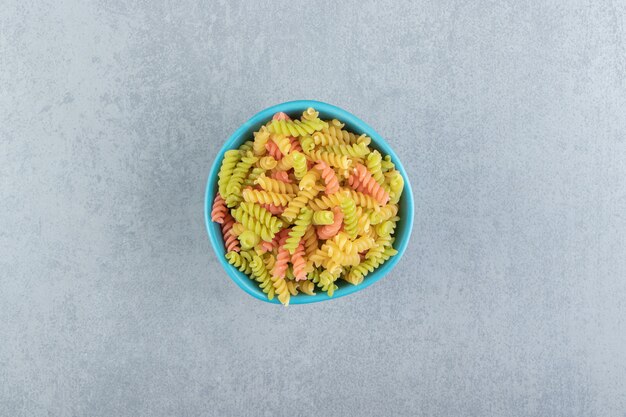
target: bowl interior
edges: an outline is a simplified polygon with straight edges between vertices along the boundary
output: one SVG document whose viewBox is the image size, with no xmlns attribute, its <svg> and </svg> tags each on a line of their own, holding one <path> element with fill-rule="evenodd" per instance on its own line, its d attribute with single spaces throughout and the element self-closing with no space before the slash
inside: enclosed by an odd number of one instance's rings
<svg viewBox="0 0 626 417">
<path fill-rule="evenodd" d="M 322 102 L 306 100 L 300 100 L 280 104 L 263 110 L 244 123 L 226 142 L 217 155 L 210 172 L 205 197 L 205 221 L 210 240 L 214 250 L 220 262 L 227 273 L 236 284 L 250 295 L 267 302 L 279 304 L 278 299 L 268 300 L 265 294 L 258 288 L 257 283 L 228 263 L 224 256 L 225 250 L 219 224 L 212 222 L 210 218 L 211 206 L 216 192 L 217 176 L 224 154 L 228 150 L 237 148 L 246 141 L 253 139 L 253 132 L 258 130 L 262 124 L 266 123 L 274 113 L 283 111 L 293 118 L 299 118 L 301 113 L 309 107 L 315 108 L 323 119 L 338 119 L 345 124 L 346 129 L 358 134 L 366 134 L 372 138 L 371 147 L 379 150 L 384 155 L 389 153 L 397 169 L 403 177 L 405 182 L 405 187 L 399 202 L 399 221 L 396 229 L 394 246 L 399 253 L 364 278 L 362 283 L 355 286 L 345 282 L 337 282 L 339 289 L 334 292 L 334 297 L 328 297 L 326 293 L 319 291 L 313 296 L 301 294 L 291 298 L 290 304 L 302 304 L 327 300 L 341 297 L 363 289 L 379 280 L 391 271 L 400 259 L 407 247 L 413 225 L 414 202 L 410 182 L 405 170 L 399 158 L 381 136 L 364 122 L 348 112 L 335 106 Z"/>
</svg>

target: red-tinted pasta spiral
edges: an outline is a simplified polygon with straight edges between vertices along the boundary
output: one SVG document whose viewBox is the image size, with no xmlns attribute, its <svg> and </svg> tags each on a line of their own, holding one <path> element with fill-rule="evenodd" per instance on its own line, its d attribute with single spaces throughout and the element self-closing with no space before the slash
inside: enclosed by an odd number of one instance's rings
<svg viewBox="0 0 626 417">
<path fill-rule="evenodd" d="M 285 171 L 276 171 L 278 172 L 274 172 L 271 176 L 271 178 L 287 183 L 293 183 L 293 182 L 289 177 L 288 173 Z"/>
<path fill-rule="evenodd" d="M 268 141 L 265 146 L 266 150 L 268 151 L 268 155 L 271 156 L 277 161 L 281 160 L 283 156 L 282 152 L 280 150 L 274 141 Z"/>
<path fill-rule="evenodd" d="M 340 207 L 335 206 L 337 207 L 333 207 L 334 219 L 333 224 L 329 225 L 325 225 L 317 228 L 317 234 L 320 239 L 329 239 L 333 237 L 338 233 L 341 228 L 343 221 L 343 214 Z"/>
<path fill-rule="evenodd" d="M 295 151 L 302 152 L 302 147 L 299 141 L 299 140 L 294 137 L 290 136 L 289 139 L 291 143 L 291 152 Z"/>
<path fill-rule="evenodd" d="M 211 220 L 223 225 L 225 216 L 228 212 L 225 202 L 221 195 L 217 193 L 214 200 L 211 215 Z"/>
<path fill-rule="evenodd" d="M 304 244 L 301 240 L 295 252 L 291 257 L 291 261 L 293 265 L 293 272 L 297 280 L 295 281 L 306 280 L 307 276 L 306 269 L 306 262 L 304 257 L 305 253 Z"/>
<path fill-rule="evenodd" d="M 235 222 L 233 218 L 227 211 L 224 217 L 224 221 L 221 227 L 225 246 L 227 252 L 240 252 L 239 242 L 232 230 L 233 225 Z"/>
<path fill-rule="evenodd" d="M 320 171 L 322 177 L 325 183 L 326 187 L 325 192 L 328 194 L 333 194 L 339 192 L 339 184 L 338 179 L 334 170 L 323 161 L 317 161 L 315 168 Z"/>
<path fill-rule="evenodd" d="M 278 253 L 276 259 L 274 267 L 272 271 L 272 277 L 280 278 L 281 279 L 285 277 L 288 266 L 288 262 L 291 260 L 291 256 L 288 250 L 284 248 L 285 243 L 287 238 L 288 238 L 288 234 L 284 234 L 279 241 Z M 288 231 L 290 229 L 283 229 Z"/>
<path fill-rule="evenodd" d="M 348 179 L 349 185 L 356 190 L 370 195 L 376 199 L 380 205 L 385 205 L 389 200 L 389 194 L 381 185 L 377 183 L 364 165 L 360 164 L 356 164 L 355 170 Z"/>
<path fill-rule="evenodd" d="M 273 215 L 280 215 L 284 212 L 285 208 L 286 207 L 280 206 L 276 206 L 276 205 L 269 203 L 271 204 L 262 204 L 261 206 L 265 208 L 267 210 Z"/>
<path fill-rule="evenodd" d="M 272 120 L 291 120 L 291 119 L 286 113 L 282 112 L 278 112 L 273 115 Z"/>
</svg>

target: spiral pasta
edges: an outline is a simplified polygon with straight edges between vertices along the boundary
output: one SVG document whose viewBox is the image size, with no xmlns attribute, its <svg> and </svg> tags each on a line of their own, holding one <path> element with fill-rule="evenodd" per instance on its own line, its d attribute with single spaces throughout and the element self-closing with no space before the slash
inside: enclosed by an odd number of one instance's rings
<svg viewBox="0 0 626 417">
<path fill-rule="evenodd" d="M 227 206 L 232 207 L 241 201 L 241 190 L 244 179 L 247 175 L 250 167 L 259 159 L 249 154 L 242 158 L 240 162 L 236 166 L 230 179 L 227 186 L 227 193 L 226 202 Z"/>
<path fill-rule="evenodd" d="M 351 268 L 349 272 L 346 277 L 347 281 L 355 285 L 360 284 L 365 276 L 370 273 L 381 264 L 397 253 L 395 249 L 391 247 L 385 247 L 383 251 L 380 254 L 380 256 L 370 258 Z"/>
<path fill-rule="evenodd" d="M 281 220 L 273 216 L 269 211 L 257 204 L 248 202 L 245 202 L 240 205 L 241 209 L 249 214 L 274 233 L 276 233 L 282 228 L 283 224 Z"/>
<path fill-rule="evenodd" d="M 293 155 L 293 168 L 296 179 L 300 180 L 304 177 L 307 172 L 307 161 L 305 156 L 301 152 L 295 151 L 290 155 Z"/>
<path fill-rule="evenodd" d="M 340 155 L 332 153 L 322 150 L 315 150 L 315 149 L 305 153 L 308 159 L 312 161 L 318 161 L 320 160 L 331 166 L 338 168 L 346 169 L 350 167 L 352 163 L 348 156 L 344 155 Z"/>
<path fill-rule="evenodd" d="M 301 239 L 304 235 L 308 227 L 311 223 L 313 214 L 313 211 L 306 207 L 303 207 L 297 217 L 285 243 L 284 248 L 288 250 L 290 254 L 294 253 Z"/>
<path fill-rule="evenodd" d="M 266 126 L 261 126 L 258 132 L 254 132 L 253 151 L 256 156 L 263 156 L 266 152 L 266 148 L 265 146 L 269 140 L 270 134 Z"/>
<path fill-rule="evenodd" d="M 291 148 L 291 142 L 288 137 L 283 135 L 277 134 L 273 134 L 271 135 L 270 136 L 270 140 L 274 142 L 280 151 L 283 155 L 287 155 L 289 152 Z"/>
<path fill-rule="evenodd" d="M 378 184 L 382 185 L 384 181 L 384 177 L 381 164 L 382 158 L 381 154 L 376 149 L 369 154 L 367 156 L 366 162 L 366 166 L 369 171 L 374 179 Z"/>
<path fill-rule="evenodd" d="M 372 212 L 370 215 L 370 221 L 372 225 L 376 225 L 381 223 L 395 216 L 398 212 L 398 208 L 397 204 L 390 203 L 390 204 L 383 206 L 377 211 Z"/>
<path fill-rule="evenodd" d="M 298 186 L 291 184 L 265 176 L 265 174 L 261 174 L 256 180 L 255 183 L 259 185 L 263 190 L 273 192 L 285 194 L 295 194 L 299 192 Z"/>
<path fill-rule="evenodd" d="M 292 136 L 289 137 L 289 138 L 291 146 L 291 152 L 302 152 L 302 147 L 300 141 L 296 138 Z"/>
<path fill-rule="evenodd" d="M 316 196 L 324 188 L 318 185 L 312 187 L 309 189 L 300 190 L 295 198 L 290 201 L 289 202 L 282 216 L 288 221 L 290 222 L 294 220 L 303 207 L 304 208 L 309 201 Z"/>
<path fill-rule="evenodd" d="M 302 136 L 304 137 L 300 137 L 300 141 L 301 149 L 304 152 L 309 152 L 314 149 L 315 145 L 315 143 L 314 139 L 310 136 Z"/>
<path fill-rule="evenodd" d="M 368 147 L 362 144 L 356 144 L 350 145 L 342 144 L 330 145 L 323 148 L 322 149 L 327 152 L 339 155 L 344 155 L 350 157 L 357 158 L 361 158 L 366 156 L 370 152 Z"/>
<path fill-rule="evenodd" d="M 316 184 L 317 180 L 319 180 L 321 176 L 320 172 L 317 170 L 309 170 L 302 178 L 299 183 L 299 190 L 309 190 Z"/>
<path fill-rule="evenodd" d="M 318 241 L 316 231 L 312 224 L 307 229 L 302 239 L 304 245 L 305 251 L 305 257 L 308 259 L 318 248 Z"/>
<path fill-rule="evenodd" d="M 226 151 L 218 172 L 217 189 L 210 210 L 210 218 L 221 226 L 227 261 L 255 281 L 268 299 L 277 298 L 284 305 L 290 304 L 291 297 L 316 294 L 319 289 L 332 296 L 341 285 L 360 284 L 368 274 L 396 253 L 393 247 L 404 183 L 404 179 L 388 155 L 370 147 L 371 140 L 369 136 L 350 131 L 338 120 L 322 121 L 315 109 L 309 108 L 298 118 L 291 119 L 286 113 L 276 113 L 269 122 L 260 126 L 253 136 L 236 150 Z"/>
<path fill-rule="evenodd" d="M 223 222 L 221 225 L 222 236 L 224 241 L 224 244 L 226 251 L 231 252 L 231 251 L 238 252 L 240 251 L 239 240 L 238 242 L 237 236 L 233 233 L 232 229 L 235 221 L 231 214 L 227 212 L 224 217 Z"/>
<path fill-rule="evenodd" d="M 304 280 L 306 281 L 302 281 L 298 282 L 298 289 L 303 293 L 309 295 L 315 295 L 315 285 L 312 281 Z"/>
<path fill-rule="evenodd" d="M 354 189 L 370 195 L 375 198 L 378 203 L 382 205 L 386 204 L 389 200 L 389 196 L 388 192 L 384 190 L 384 188 L 373 179 L 372 175 L 368 172 L 366 167 L 361 164 L 356 164 L 355 171 L 348 179 L 349 185 Z"/>
<path fill-rule="evenodd" d="M 353 239 L 357 236 L 358 221 L 355 202 L 346 195 L 342 200 L 340 206 L 343 214 L 344 220 L 344 229 L 349 236 Z"/>
<path fill-rule="evenodd" d="M 253 142 L 251 141 L 246 141 L 244 144 L 239 147 L 239 150 L 242 156 L 244 156 L 253 151 Z"/>
<path fill-rule="evenodd" d="M 233 173 L 235 167 L 241 158 L 241 154 L 239 150 L 230 150 L 225 152 L 223 160 L 220 169 L 218 173 L 218 182 L 219 194 L 223 196 L 227 196 L 227 187 Z"/>
<path fill-rule="evenodd" d="M 262 168 L 258 167 L 254 167 L 250 172 L 248 175 L 244 180 L 242 184 L 242 188 L 246 188 L 252 186 L 255 182 L 258 177 L 267 171 Z"/>
<path fill-rule="evenodd" d="M 226 258 L 230 264 L 237 268 L 242 272 L 249 275 L 252 271 L 249 264 L 253 257 L 247 251 L 243 251 L 239 253 L 237 252 L 231 251 L 226 253 Z"/>
<path fill-rule="evenodd" d="M 338 179 L 336 174 L 334 170 L 323 161 L 318 161 L 314 168 L 320 172 L 321 179 L 322 177 L 327 188 L 325 190 L 326 194 L 333 194 L 338 192 L 340 188 Z"/>
<path fill-rule="evenodd" d="M 305 252 L 304 245 L 302 241 L 300 241 L 296 249 L 292 255 L 291 260 L 293 267 L 293 271 L 296 281 L 306 280 L 307 268 L 305 257 Z"/>
<path fill-rule="evenodd" d="M 316 211 L 313 213 L 313 217 L 312 224 L 315 225 L 329 225 L 334 223 L 334 215 L 332 211 L 327 210 L 323 210 L 321 211 Z"/>
<path fill-rule="evenodd" d="M 232 211 L 232 216 L 248 230 L 252 231 L 261 237 L 262 240 L 266 241 L 270 241 L 274 238 L 275 234 L 272 230 L 262 223 L 257 219 L 247 212 L 241 206 Z"/>
<path fill-rule="evenodd" d="M 273 157 L 275 160 L 279 161 L 283 158 L 283 154 L 280 150 L 277 144 L 273 141 L 268 141 L 265 145 L 265 147 L 269 156 Z"/>
<path fill-rule="evenodd" d="M 262 290 L 267 296 L 270 300 L 274 298 L 275 291 L 272 282 L 271 277 L 265 264 L 260 256 L 254 255 L 249 265 L 252 275 L 257 282 L 259 282 L 259 286 Z"/>
<path fill-rule="evenodd" d="M 273 169 L 277 166 L 278 162 L 274 157 L 270 156 L 266 156 L 259 159 L 259 167 L 263 169 L 264 170 L 269 170 Z"/>
<path fill-rule="evenodd" d="M 269 125 L 269 131 L 273 133 L 277 133 L 294 137 L 310 135 L 316 131 L 321 130 L 328 125 L 317 117 L 315 118 L 309 118 L 301 120 L 273 120 Z"/>
<path fill-rule="evenodd" d="M 391 161 L 391 157 L 390 155 L 386 155 L 381 162 L 381 168 L 383 172 L 384 173 L 389 171 L 395 169 L 395 164 Z"/>
<path fill-rule="evenodd" d="M 228 211 L 224 200 L 218 192 L 215 197 L 211 214 L 211 220 L 217 223 L 222 224 L 224 223 L 224 219 Z"/>
<path fill-rule="evenodd" d="M 390 179 L 388 183 L 390 192 L 390 203 L 394 204 L 398 202 L 403 190 L 404 186 L 404 180 L 400 173 L 395 170 L 393 170 L 384 175 Z"/>
<path fill-rule="evenodd" d="M 279 205 L 283 206 L 288 204 L 294 196 L 293 194 L 287 194 L 255 190 L 248 188 L 244 189 L 242 195 L 244 200 L 248 202 L 253 202 L 263 204 L 270 204 Z"/>
<path fill-rule="evenodd" d="M 378 211 L 380 206 L 374 198 L 370 196 L 349 188 L 341 188 L 340 191 L 349 193 L 351 198 L 355 201 L 355 204 L 369 210 Z M 340 194 L 334 194 L 332 195 L 323 195 L 315 199 L 309 203 L 310 207 L 315 210 L 323 210 L 337 206 L 340 204 L 342 198 Z"/>
<path fill-rule="evenodd" d="M 276 171 L 278 172 L 274 172 L 271 174 L 271 178 L 274 179 L 287 183 L 293 183 L 287 172 L 283 171 Z"/>
<path fill-rule="evenodd" d="M 253 248 L 260 243 L 260 236 L 254 232 L 250 230 L 245 230 L 238 235 L 238 238 L 240 242 L 240 245 L 243 250 L 249 250 Z"/>
<path fill-rule="evenodd" d="M 323 240 L 331 238 L 340 230 L 343 224 L 344 215 L 340 207 L 333 207 L 333 224 L 327 225 L 317 227 L 317 234 L 318 238 Z"/>
</svg>

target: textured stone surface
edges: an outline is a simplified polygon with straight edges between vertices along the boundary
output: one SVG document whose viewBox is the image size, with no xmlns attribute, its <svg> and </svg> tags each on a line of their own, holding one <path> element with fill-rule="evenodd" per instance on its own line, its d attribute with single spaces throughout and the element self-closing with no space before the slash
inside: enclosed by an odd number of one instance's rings
<svg viewBox="0 0 626 417">
<path fill-rule="evenodd" d="M 556 2 L 417 2 L 233 2 L 87 1 L 3 2 L 0 23 L 0 416 L 307 416 L 312 415 L 397 416 L 624 416 L 626 407 L 626 7 L 621 2 Z M 268 105 L 299 98 L 319 99 L 344 107 L 373 125 L 403 156 L 414 186 L 416 224 L 408 252 L 391 276 L 361 293 L 331 302 L 285 309 L 251 299 L 226 278 L 210 248 L 201 217 L 205 179 L 217 149 L 239 124 Z"/>
</svg>

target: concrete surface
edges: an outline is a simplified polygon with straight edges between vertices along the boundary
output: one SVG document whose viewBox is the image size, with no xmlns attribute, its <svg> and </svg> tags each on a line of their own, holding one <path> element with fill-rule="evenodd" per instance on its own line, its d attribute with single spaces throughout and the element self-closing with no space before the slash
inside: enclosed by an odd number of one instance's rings
<svg viewBox="0 0 626 417">
<path fill-rule="evenodd" d="M 3 2 L 0 21 L 0 416 L 19 416 L 600 416 L 626 416 L 626 8 L 624 2 L 417 2 L 249 2 L 71 1 Z M 404 157 L 416 194 L 416 224 L 409 251 L 391 276 L 361 293 L 332 302 L 286 309 L 256 301 L 239 290 L 220 269 L 204 230 L 202 208 L 206 176 L 217 149 L 234 129 L 255 112 L 272 104 L 299 98 L 319 99 L 344 107 L 373 125 Z"/>
</svg>

